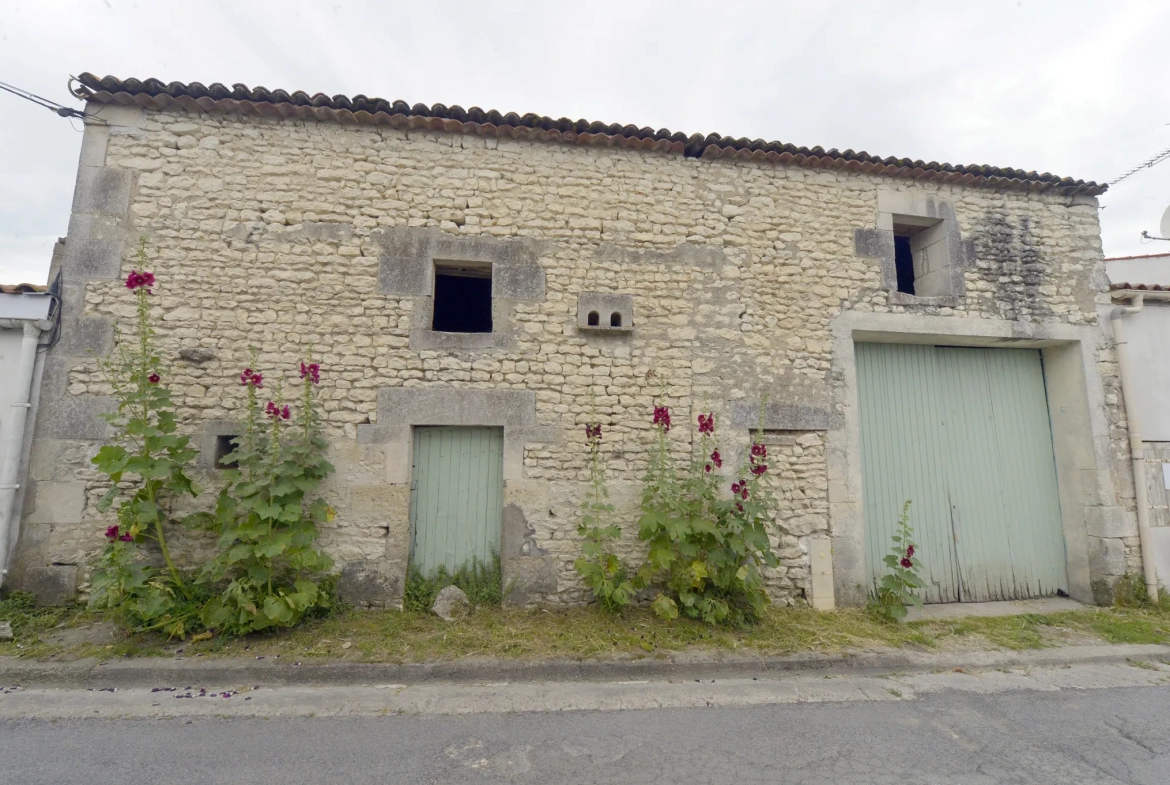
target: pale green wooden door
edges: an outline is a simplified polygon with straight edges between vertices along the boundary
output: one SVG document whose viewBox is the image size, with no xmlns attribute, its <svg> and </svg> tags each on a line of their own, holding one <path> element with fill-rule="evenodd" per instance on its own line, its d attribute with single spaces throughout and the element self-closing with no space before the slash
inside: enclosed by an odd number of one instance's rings
<svg viewBox="0 0 1170 785">
<path fill-rule="evenodd" d="M 927 587 L 923 598 L 928 602 L 981 601 L 1049 596 L 1067 588 L 1065 551 L 1042 363 L 1039 350 L 959 348 L 893 344 L 858 344 L 856 348 L 862 444 L 863 502 L 867 538 L 867 564 L 871 587 L 887 569 L 881 560 L 888 551 L 903 501 L 911 499 L 911 520 Z"/>
<path fill-rule="evenodd" d="M 486 561 L 498 549 L 502 509 L 502 462 L 503 434 L 501 428 L 415 427 L 414 432 L 414 464 L 411 491 L 412 563 L 428 574 L 442 564 L 452 571 L 475 557 Z"/>
</svg>

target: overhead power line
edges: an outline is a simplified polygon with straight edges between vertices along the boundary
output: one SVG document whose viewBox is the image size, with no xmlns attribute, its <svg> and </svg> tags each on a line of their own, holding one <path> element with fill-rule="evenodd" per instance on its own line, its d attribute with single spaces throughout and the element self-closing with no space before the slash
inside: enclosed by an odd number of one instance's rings
<svg viewBox="0 0 1170 785">
<path fill-rule="evenodd" d="M 1131 169 L 1107 184 L 1113 186 L 1121 182 L 1140 171 L 1150 168 L 1161 162 L 1170 158 L 1170 148 L 1166 148 L 1141 164 Z"/>
<path fill-rule="evenodd" d="M 50 110 L 61 117 L 85 119 L 85 114 L 80 110 L 60 104 L 4 82 L 0 82 L 0 89 L 4 90 Z"/>
</svg>

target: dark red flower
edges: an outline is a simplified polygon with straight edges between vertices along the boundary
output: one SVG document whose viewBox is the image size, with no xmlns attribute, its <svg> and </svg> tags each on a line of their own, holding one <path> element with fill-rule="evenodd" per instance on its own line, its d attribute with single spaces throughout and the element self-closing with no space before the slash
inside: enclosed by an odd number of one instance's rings
<svg viewBox="0 0 1170 785">
<path fill-rule="evenodd" d="M 133 542 L 133 536 L 128 532 L 118 536 L 118 540 L 125 542 Z"/>
<path fill-rule="evenodd" d="M 915 546 L 911 544 L 908 547 L 906 553 L 907 558 L 913 557 L 915 550 Z"/>
<path fill-rule="evenodd" d="M 262 374 L 255 372 L 250 368 L 246 368 L 240 375 L 241 385 L 246 386 L 250 385 L 258 389 L 264 388 L 262 382 L 263 378 Z"/>
<path fill-rule="evenodd" d="M 286 404 L 281 407 L 269 400 L 266 409 L 267 416 L 273 419 L 278 419 L 289 420 L 291 413 L 289 405 Z"/>
<path fill-rule="evenodd" d="M 706 473 L 711 473 L 712 469 L 711 463 L 710 465 L 709 463 L 705 465 L 705 469 Z"/>
<path fill-rule="evenodd" d="M 599 424 L 586 424 L 585 428 L 587 440 L 593 441 L 594 440 L 600 440 L 602 435 L 602 426 Z"/>
<path fill-rule="evenodd" d="M 653 425 L 662 425 L 664 432 L 669 431 L 671 424 L 669 408 L 665 406 L 654 406 Z"/>
<path fill-rule="evenodd" d="M 698 414 L 698 429 L 700 434 L 705 433 L 714 433 L 714 420 L 713 413 L 705 415 L 703 414 Z"/>
<path fill-rule="evenodd" d="M 900 561 L 900 565 L 904 568 L 908 569 L 912 568 L 913 564 L 909 558 L 902 558 Z"/>
<path fill-rule="evenodd" d="M 300 368 L 300 377 L 303 381 L 306 377 L 310 377 L 313 384 L 318 384 L 320 376 L 319 375 L 320 366 L 316 363 L 311 363 L 307 364 L 301 361 Z"/>
<path fill-rule="evenodd" d="M 752 466 L 750 470 L 752 474 L 758 477 L 762 475 L 766 472 L 768 468 L 766 464 L 757 464 Z"/>
<path fill-rule="evenodd" d="M 153 373 L 148 377 L 148 381 L 152 384 L 158 384 L 162 378 L 157 373 Z"/>
<path fill-rule="evenodd" d="M 742 503 L 738 502 L 736 502 L 736 507 L 739 512 L 743 512 L 744 510 Z"/>
<path fill-rule="evenodd" d="M 112 541 L 118 538 L 119 532 L 119 525 L 114 525 L 107 528 L 105 535 L 108 539 Z"/>
<path fill-rule="evenodd" d="M 722 460 L 721 455 L 718 449 L 713 451 L 710 457 L 713 464 L 717 467 L 722 467 Z"/>
<path fill-rule="evenodd" d="M 767 450 L 764 444 L 753 443 L 750 452 L 752 462 L 754 463 L 757 458 L 767 458 Z"/>
<path fill-rule="evenodd" d="M 731 486 L 731 491 L 733 495 L 738 495 L 741 485 L 737 482 L 733 482 Z"/>
<path fill-rule="evenodd" d="M 151 288 L 155 282 L 155 277 L 152 273 L 144 271 L 140 273 L 136 270 L 132 270 L 128 276 L 125 284 L 128 289 L 133 290 L 145 287 L 149 295 Z"/>
</svg>

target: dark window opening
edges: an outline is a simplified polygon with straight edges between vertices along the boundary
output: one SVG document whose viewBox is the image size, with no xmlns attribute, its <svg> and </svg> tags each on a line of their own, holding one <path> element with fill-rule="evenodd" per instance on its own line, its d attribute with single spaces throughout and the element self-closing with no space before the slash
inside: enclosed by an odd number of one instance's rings
<svg viewBox="0 0 1170 785">
<path fill-rule="evenodd" d="M 235 440 L 239 438 L 237 435 L 217 435 L 214 456 L 214 463 L 217 468 L 237 468 L 238 463 L 234 458 L 226 459 L 236 450 Z"/>
<path fill-rule="evenodd" d="M 914 295 L 915 291 L 914 285 L 915 281 L 914 264 L 910 236 L 895 235 L 894 239 L 895 251 L 895 264 L 897 280 L 897 290 L 903 293 Z"/>
<path fill-rule="evenodd" d="M 615 312 L 611 314 L 610 321 L 610 327 L 622 327 L 622 318 L 620 312 Z"/>
<path fill-rule="evenodd" d="M 592 311 L 588 314 L 587 321 L 588 326 L 599 326 L 599 313 L 596 311 Z"/>
<path fill-rule="evenodd" d="M 492 333 L 492 283 L 490 266 L 476 267 L 436 267 L 432 329 L 436 331 L 460 333 Z"/>
</svg>

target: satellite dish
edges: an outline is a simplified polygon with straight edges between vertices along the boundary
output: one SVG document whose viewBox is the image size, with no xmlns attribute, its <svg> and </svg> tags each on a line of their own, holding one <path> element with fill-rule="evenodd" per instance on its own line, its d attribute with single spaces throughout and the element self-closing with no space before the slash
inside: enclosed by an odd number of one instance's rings
<svg viewBox="0 0 1170 785">
<path fill-rule="evenodd" d="M 1162 238 L 1170 238 L 1170 207 L 1168 207 L 1161 218 L 1160 227 L 1160 233 Z"/>
</svg>

